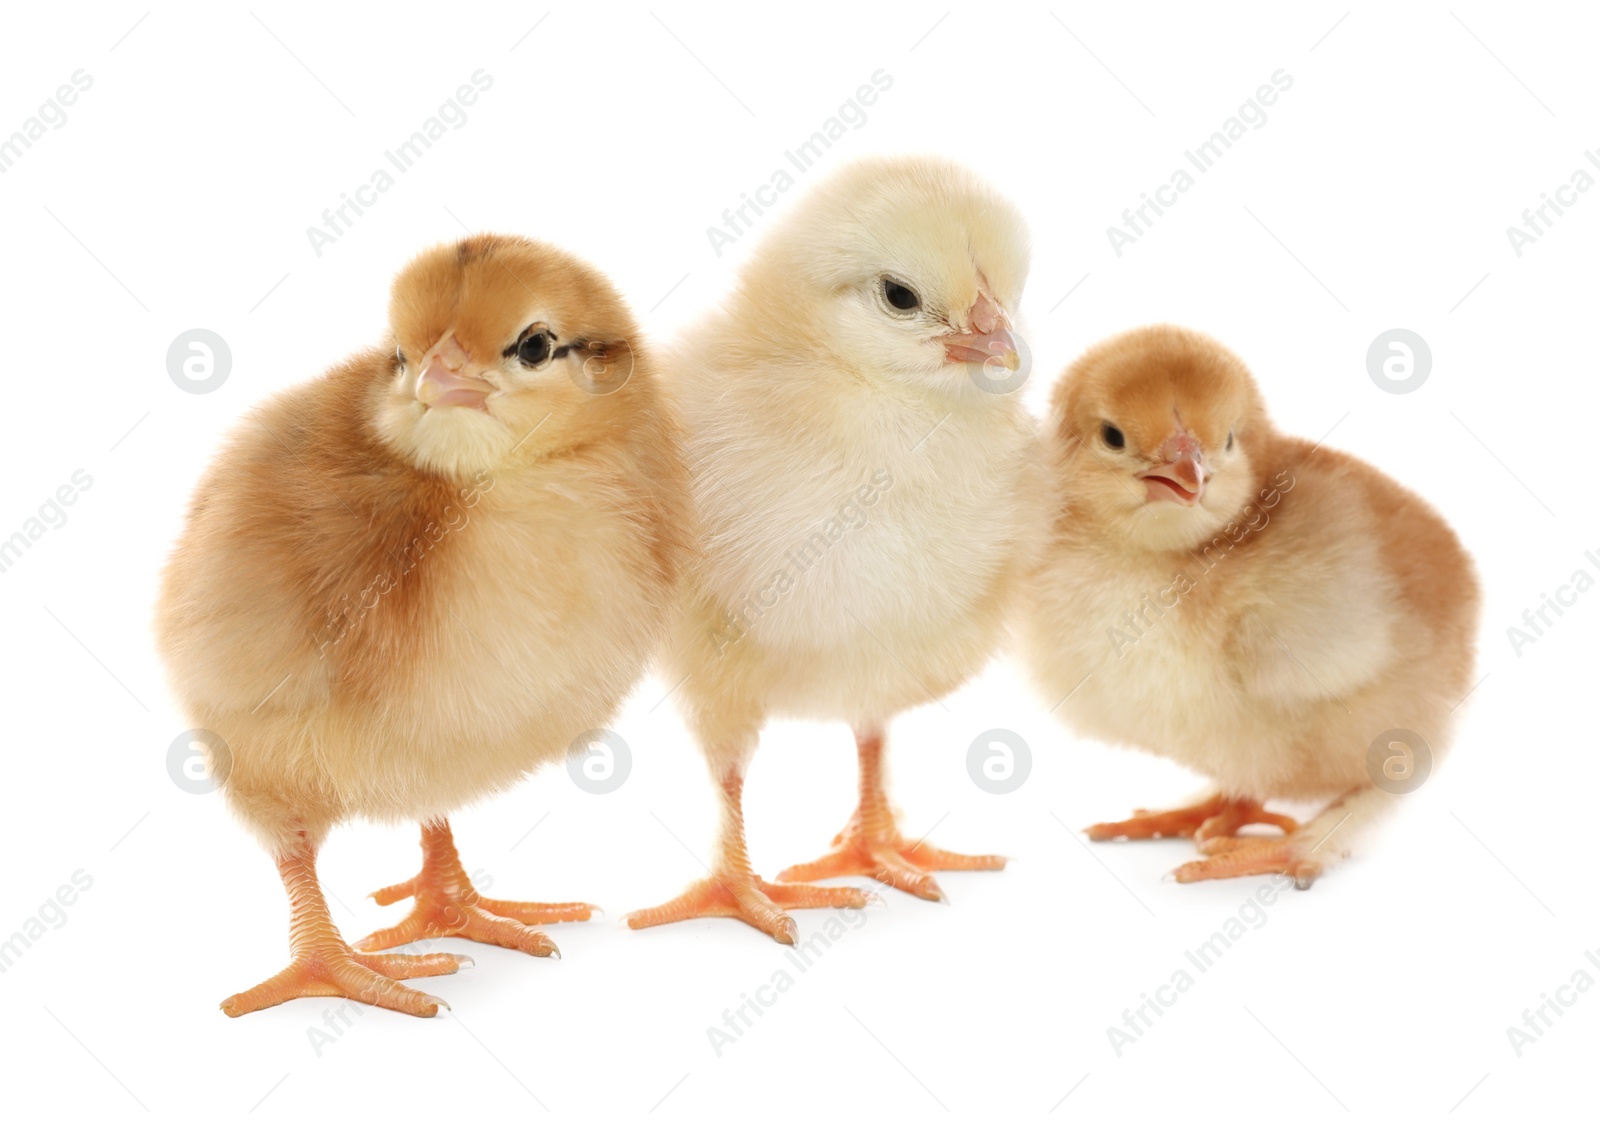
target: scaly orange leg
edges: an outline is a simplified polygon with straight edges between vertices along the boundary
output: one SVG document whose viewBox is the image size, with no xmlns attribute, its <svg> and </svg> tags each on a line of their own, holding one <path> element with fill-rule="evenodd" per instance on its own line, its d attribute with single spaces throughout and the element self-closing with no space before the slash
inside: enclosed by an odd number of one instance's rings
<svg viewBox="0 0 1600 1124">
<path fill-rule="evenodd" d="M 277 865 L 289 897 L 291 909 L 290 941 L 292 958 L 290 966 L 256 987 L 229 997 L 220 1004 L 224 1014 L 235 1017 L 301 997 L 338 996 L 423 1017 L 432 1017 L 445 1001 L 394 982 L 399 979 L 449 974 L 473 962 L 467 957 L 441 953 L 421 955 L 372 955 L 354 951 L 342 940 L 331 918 L 314 869 L 314 850 L 303 842 L 277 858 Z"/>
<path fill-rule="evenodd" d="M 415 899 L 411 914 L 398 925 L 372 933 L 352 946 L 363 951 L 385 949 L 424 939 L 455 937 L 516 949 L 538 956 L 560 955 L 554 943 L 532 925 L 589 918 L 595 907 L 582 902 L 550 904 L 513 902 L 486 898 L 477 892 L 460 862 L 447 822 L 422 824 L 423 869 L 410 880 L 379 890 L 370 896 L 382 906 L 410 897 Z"/>
<path fill-rule="evenodd" d="M 1200 843 L 1217 838 L 1235 836 L 1242 827 L 1252 824 L 1265 824 L 1277 827 L 1287 835 L 1292 833 L 1299 827 L 1293 818 L 1266 811 L 1261 803 L 1248 799 L 1232 799 L 1219 794 L 1197 804 L 1165 812 L 1157 812 L 1141 809 L 1129 820 L 1094 824 L 1086 830 L 1091 840 L 1102 841 L 1123 838 L 1131 840 L 1193 836 Z"/>
<path fill-rule="evenodd" d="M 831 877 L 863 875 L 927 900 L 943 900 L 944 894 L 929 870 L 997 870 L 1003 868 L 1007 859 L 996 855 L 968 856 L 936 848 L 922 842 L 908 843 L 899 831 L 885 793 L 882 756 L 883 732 L 876 729 L 857 733 L 860 774 L 859 806 L 844 829 L 833 839 L 833 849 L 819 860 L 786 868 L 778 876 L 780 882 L 810 882 Z"/>
<path fill-rule="evenodd" d="M 797 925 L 784 909 L 809 908 L 864 908 L 870 899 L 862 889 L 783 885 L 766 882 L 755 875 L 749 861 L 742 814 L 742 773 L 736 765 L 728 771 L 721 782 L 723 811 L 719 852 L 710 876 L 691 885 L 683 894 L 663 905 L 630 913 L 626 919 L 630 928 L 639 929 L 696 918 L 711 917 L 736 918 L 764 932 L 781 943 L 793 945 L 797 939 Z"/>
</svg>

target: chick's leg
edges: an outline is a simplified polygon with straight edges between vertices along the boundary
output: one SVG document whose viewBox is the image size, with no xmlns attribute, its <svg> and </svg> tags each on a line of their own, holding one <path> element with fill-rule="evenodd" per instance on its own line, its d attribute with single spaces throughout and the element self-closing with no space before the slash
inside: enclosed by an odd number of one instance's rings
<svg viewBox="0 0 1600 1124">
<path fill-rule="evenodd" d="M 1141 809 L 1128 820 L 1094 824 L 1086 830 L 1091 840 L 1102 841 L 1123 838 L 1131 840 L 1193 836 L 1198 843 L 1214 838 L 1235 836 L 1242 827 L 1252 824 L 1264 824 L 1277 827 L 1286 834 L 1292 834 L 1298 826 L 1293 818 L 1266 811 L 1261 803 L 1248 799 L 1234 799 L 1218 794 L 1196 804 L 1164 812 L 1157 812 Z"/>
<path fill-rule="evenodd" d="M 899 833 L 885 790 L 883 763 L 883 730 L 874 729 L 857 733 L 860 774 L 860 804 L 847 825 L 833 840 L 833 849 L 819 860 L 787 868 L 778 875 L 780 882 L 808 882 L 831 877 L 863 875 L 928 900 L 943 900 L 944 894 L 930 870 L 996 870 L 1004 867 L 1006 859 L 997 855 L 969 856 L 942 850 L 920 841 L 910 843 Z"/>
<path fill-rule="evenodd" d="M 385 949 L 423 939 L 458 937 L 520 950 L 538 956 L 560 955 L 554 943 L 532 925 L 589 918 L 595 907 L 582 902 L 551 904 L 511 902 L 487 898 L 477 892 L 460 862 L 448 824 L 443 821 L 422 825 L 423 869 L 411 879 L 375 892 L 372 897 L 382 906 L 410 897 L 415 898 L 411 914 L 397 926 L 375 932 L 353 946 L 362 950 Z"/>
<path fill-rule="evenodd" d="M 751 868 L 745 838 L 742 811 L 742 770 L 733 765 L 722 778 L 722 826 L 717 858 L 709 877 L 693 884 L 686 892 L 666 904 L 628 914 L 627 921 L 633 930 L 695 918 L 714 917 L 736 918 L 764 932 L 783 944 L 796 944 L 797 927 L 785 908 L 864 908 L 870 897 L 863 891 L 851 888 L 800 886 L 769 883 L 757 877 Z"/>
<path fill-rule="evenodd" d="M 232 1018 L 303 996 L 338 996 L 423 1017 L 434 1016 L 444 1001 L 394 982 L 398 979 L 455 973 L 462 964 L 471 964 L 470 958 L 440 953 L 421 955 L 373 955 L 354 951 L 343 940 L 333 924 L 314 870 L 314 851 L 303 842 L 276 860 L 291 904 L 291 966 L 257 986 L 224 1000 L 220 1009 Z"/>
</svg>

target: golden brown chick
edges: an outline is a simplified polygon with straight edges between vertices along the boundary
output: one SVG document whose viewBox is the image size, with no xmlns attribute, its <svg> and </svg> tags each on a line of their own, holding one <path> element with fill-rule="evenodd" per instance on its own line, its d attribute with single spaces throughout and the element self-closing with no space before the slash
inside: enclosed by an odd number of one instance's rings
<svg viewBox="0 0 1600 1124">
<path fill-rule="evenodd" d="M 158 614 L 159 647 L 188 718 L 226 743 L 209 761 L 230 805 L 274 855 L 291 901 L 291 966 L 222 1006 L 232 1016 L 299 996 L 336 994 L 419 1015 L 434 1015 L 438 1001 L 394 980 L 456 971 L 459 957 L 371 954 L 425 936 L 460 936 L 547 956 L 555 947 L 533 924 L 588 917 L 588 905 L 500 902 L 479 897 L 461 870 L 444 817 L 466 803 L 505 789 L 611 719 L 660 639 L 687 536 L 686 489 L 674 429 L 626 305 L 600 273 L 565 252 L 520 238 L 480 235 L 424 252 L 393 283 L 389 339 L 262 406 L 238 429 L 197 490 L 165 578 Z M 423 822 L 423 866 L 417 877 L 376 894 L 380 904 L 415 897 L 408 920 L 349 947 L 332 924 L 313 869 L 316 852 L 332 825 L 352 817 Z"/>
<path fill-rule="evenodd" d="M 1039 686 L 1077 733 L 1165 755 L 1214 780 L 1216 793 L 1189 807 L 1091 827 L 1091 839 L 1192 835 L 1208 857 L 1179 868 L 1179 881 L 1287 871 L 1304 887 L 1347 850 L 1349 840 L 1420 779 L 1449 746 L 1453 712 L 1470 689 L 1479 595 L 1473 565 L 1454 533 L 1426 502 L 1354 457 L 1276 432 L 1243 361 L 1204 335 L 1161 325 L 1129 332 L 1095 346 L 1071 367 L 1055 392 L 1047 433 L 1064 500 L 1022 618 L 1023 649 Z M 1306 825 L 1263 808 L 1268 799 L 1332 801 Z M 1276 825 L 1282 836 L 1238 836 L 1247 824 Z"/>
<path fill-rule="evenodd" d="M 1005 618 L 1043 509 L 1034 494 L 1045 484 L 1035 428 L 1016 392 L 1025 377 L 1011 325 L 1029 267 L 1025 225 L 1013 206 L 966 169 L 937 159 L 897 158 L 859 161 L 818 186 L 756 250 L 728 301 L 671 356 L 668 386 L 684 417 L 686 453 L 705 547 L 682 587 L 685 609 L 665 649 L 666 671 L 721 790 L 722 830 L 713 874 L 670 903 L 629 915 L 633 928 L 708 916 L 738 918 L 789 944 L 797 930 L 785 908 L 864 905 L 862 890 L 804 884 L 816 879 L 859 874 L 930 900 L 943 897 L 932 871 L 1000 868 L 1004 858 L 955 854 L 903 836 L 888 803 L 883 759 L 886 727 L 893 715 L 944 696 L 982 668 L 1004 639 Z M 743 832 L 741 786 L 764 724 L 774 715 L 849 723 L 855 733 L 860 765 L 859 807 L 827 855 L 764 881 L 752 871 Z"/>
</svg>

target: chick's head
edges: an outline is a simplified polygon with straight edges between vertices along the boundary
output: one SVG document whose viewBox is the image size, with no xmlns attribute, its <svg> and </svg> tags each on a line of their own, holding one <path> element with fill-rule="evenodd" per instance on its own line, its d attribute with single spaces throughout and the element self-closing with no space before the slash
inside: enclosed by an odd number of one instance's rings
<svg viewBox="0 0 1600 1124">
<path fill-rule="evenodd" d="M 604 413 L 603 399 L 624 387 L 633 373 L 635 325 L 627 307 L 606 278 L 580 260 L 553 247 L 518 237 L 479 235 L 424 251 L 399 274 L 392 287 L 389 316 L 394 350 L 384 386 L 376 394 L 376 427 L 385 441 L 419 468 L 461 477 L 502 467 L 511 457 L 530 457 L 581 439 L 581 428 Z"/>
<path fill-rule="evenodd" d="M 898 157 L 857 161 L 823 184 L 800 205 L 746 269 L 743 289 L 753 308 L 783 309 L 785 316 L 773 318 L 777 329 L 791 334 L 778 345 L 813 354 L 817 348 L 859 371 L 928 386 L 970 390 L 967 365 L 988 363 L 1002 374 L 1019 366 L 1018 345 L 1011 329 L 1030 263 L 1025 222 L 1014 207 L 965 168 L 940 159 Z"/>
<path fill-rule="evenodd" d="M 1190 549 L 1211 537 L 1237 517 L 1256 494 L 1262 472 L 1261 447 L 1272 435 L 1263 402 L 1252 376 L 1239 358 L 1205 335 L 1169 325 L 1133 330 L 1096 345 L 1071 367 L 1055 391 L 1052 420 L 1061 468 L 1070 500 L 1086 514 L 1121 530 L 1132 542 L 1154 550 Z"/>
</svg>

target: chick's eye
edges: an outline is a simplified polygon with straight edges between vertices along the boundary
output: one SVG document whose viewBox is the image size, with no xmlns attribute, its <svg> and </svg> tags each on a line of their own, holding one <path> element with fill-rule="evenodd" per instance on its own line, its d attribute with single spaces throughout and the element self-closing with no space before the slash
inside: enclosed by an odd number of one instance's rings
<svg viewBox="0 0 1600 1124">
<path fill-rule="evenodd" d="M 1122 431 L 1109 423 L 1103 423 L 1101 431 L 1102 439 L 1106 445 L 1114 449 L 1122 449 L 1125 445 L 1125 437 Z"/>
<path fill-rule="evenodd" d="M 1231 451 L 1234 445 L 1234 432 L 1230 429 L 1226 442 L 1225 449 Z"/>
<path fill-rule="evenodd" d="M 550 357 L 552 338 L 548 331 L 538 331 L 529 335 L 521 341 L 517 348 L 518 359 L 526 367 L 535 367 L 544 362 Z"/>
<path fill-rule="evenodd" d="M 904 311 L 910 311 L 920 307 L 920 298 L 914 290 L 890 278 L 884 278 L 883 283 L 883 294 L 885 299 L 893 308 Z"/>
</svg>

